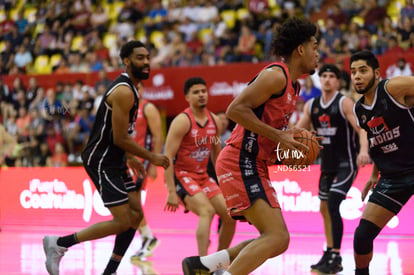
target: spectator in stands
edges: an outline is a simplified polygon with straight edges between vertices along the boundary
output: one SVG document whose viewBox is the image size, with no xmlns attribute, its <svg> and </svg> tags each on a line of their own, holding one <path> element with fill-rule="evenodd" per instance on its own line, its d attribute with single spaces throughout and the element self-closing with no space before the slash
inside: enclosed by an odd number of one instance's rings
<svg viewBox="0 0 414 275">
<path fill-rule="evenodd" d="M 46 130 L 46 136 L 45 140 L 52 155 L 55 153 L 55 145 L 58 143 L 62 143 L 62 145 L 65 141 L 63 135 L 59 132 L 60 130 L 60 128 L 58 132 L 55 128 L 55 125 L 49 124 L 48 123 Z"/>
<path fill-rule="evenodd" d="M 102 61 L 102 63 L 110 58 L 109 51 L 105 46 L 103 43 L 102 39 L 97 39 L 95 43 L 93 49 L 93 50 L 96 54 L 98 58 L 98 59 Z"/>
<path fill-rule="evenodd" d="M 20 45 L 16 54 L 14 57 L 14 63 L 18 68 L 21 73 L 26 73 L 27 69 L 27 68 L 33 61 L 33 57 L 29 50 L 23 45 Z"/>
<path fill-rule="evenodd" d="M 299 121 L 303 116 L 305 114 L 303 113 L 305 100 L 304 101 L 303 97 L 298 97 L 297 99 L 297 103 L 295 111 L 292 114 L 290 118 L 289 123 L 290 127 L 294 127 Z"/>
<path fill-rule="evenodd" d="M 69 57 L 69 67 L 71 72 L 74 73 L 87 73 L 91 70 L 90 69 L 88 65 L 85 61 L 82 56 L 79 52 L 73 52 Z"/>
<path fill-rule="evenodd" d="M 28 85 L 25 96 L 29 105 L 30 105 L 37 95 L 39 87 L 38 85 L 37 78 L 33 76 L 29 78 Z"/>
<path fill-rule="evenodd" d="M 378 5 L 377 1 L 375 0 L 366 0 L 362 2 L 364 3 L 364 5 L 363 9 L 359 14 L 360 17 L 364 18 L 364 27 L 368 30 L 370 34 L 375 34 L 377 31 L 377 26 L 381 21 L 381 20 L 387 16 L 387 13 L 384 7 Z"/>
<path fill-rule="evenodd" d="M 62 57 L 59 62 L 58 65 L 54 71 L 55 74 L 66 74 L 71 73 L 71 70 L 68 64 L 68 61 L 66 57 Z"/>
<path fill-rule="evenodd" d="M 51 31 L 50 26 L 46 25 L 44 26 L 43 32 L 39 35 L 37 39 L 36 38 L 35 52 L 40 55 L 51 55 L 53 51 L 52 46 L 54 42 L 55 42 L 57 38 Z"/>
<path fill-rule="evenodd" d="M 54 167 L 64 167 L 68 166 L 68 156 L 65 151 L 63 144 L 59 142 L 58 141 L 55 145 L 54 152 L 51 157 L 50 162 L 51 160 L 51 166 Z"/>
<path fill-rule="evenodd" d="M 325 28 L 322 32 L 321 38 L 325 40 L 328 47 L 329 47 L 329 51 L 330 53 L 335 52 L 335 50 L 339 45 L 342 39 L 342 32 L 339 25 L 336 25 L 333 19 L 331 18 L 326 18 Z"/>
<path fill-rule="evenodd" d="M 92 72 L 97 72 L 102 70 L 103 68 L 103 63 L 101 59 L 100 60 L 96 53 L 97 52 L 91 51 L 86 54 L 86 64 L 89 64 L 89 71 Z"/>
<path fill-rule="evenodd" d="M 219 17 L 218 8 L 214 5 L 213 4 L 213 0 L 205 0 L 203 5 L 198 9 L 197 21 L 199 25 L 199 29 L 208 28 L 212 26 L 214 20 L 218 15 Z"/>
<path fill-rule="evenodd" d="M 107 76 L 107 72 L 104 70 L 100 70 L 98 73 L 98 79 L 94 86 L 94 88 L 97 92 L 99 84 L 100 85 L 104 85 L 105 88 L 108 88 L 112 81 Z"/>
<path fill-rule="evenodd" d="M 29 107 L 29 109 L 35 108 L 40 112 L 43 106 L 43 102 L 45 97 L 45 91 L 43 87 L 39 87 L 37 91 L 37 95 L 36 96 L 30 104 Z"/>
<path fill-rule="evenodd" d="M 38 156 L 34 161 L 36 165 L 34 166 L 49 167 L 51 166 L 51 159 L 52 153 L 50 152 L 48 144 L 46 142 L 42 142 L 39 146 L 39 150 L 40 152 Z"/>
<path fill-rule="evenodd" d="M 87 4 L 84 4 L 88 1 L 76 1 L 74 5 L 72 5 L 71 9 L 70 28 L 78 35 L 86 35 L 90 29 L 90 16 L 91 18 L 90 7 L 89 8 Z"/>
<path fill-rule="evenodd" d="M 4 126 L 7 132 L 13 136 L 16 137 L 18 133 L 18 128 L 16 124 L 17 116 L 17 111 L 13 108 L 11 108 L 6 119 Z"/>
<path fill-rule="evenodd" d="M 339 69 L 340 73 L 340 82 L 339 91 L 348 91 L 350 88 L 350 80 L 351 82 L 350 74 L 344 69 L 343 64 L 343 58 L 341 57 L 337 57 L 336 60 L 335 64 L 338 69 Z"/>
<path fill-rule="evenodd" d="M 34 129 L 34 134 L 35 136 L 39 141 L 44 139 L 45 135 L 45 125 L 44 121 L 40 115 L 39 110 L 36 108 L 31 108 L 30 110 L 29 108 L 30 121 L 29 128 Z"/>
<path fill-rule="evenodd" d="M 12 96 L 11 92 L 8 86 L 8 85 L 5 84 L 3 79 L 0 74 L 0 111 L 1 111 L 0 115 L 2 119 L 1 121 L 0 119 L 0 124 L 4 123 L 5 118 L 6 119 L 9 108 L 11 108 Z"/>
<path fill-rule="evenodd" d="M 22 107 L 28 108 L 29 105 L 27 100 L 26 97 L 26 91 L 23 89 L 22 88 L 18 88 L 13 94 L 13 99 L 12 104 L 14 109 L 17 111 Z"/>
<path fill-rule="evenodd" d="M 2 66 L 1 71 L 7 74 L 11 68 L 14 63 L 15 50 L 14 49 L 10 40 L 5 40 L 4 43 L 4 49 L 1 53 L 1 55 L 2 63 L 1 61 Z"/>
<path fill-rule="evenodd" d="M 24 39 L 28 40 L 28 36 L 24 36 L 23 34 L 19 33 L 17 25 L 12 25 L 9 32 L 3 36 L 3 39 L 6 40 L 11 41 L 12 45 L 12 48 L 18 48 L 21 44 L 22 46 Z M 27 44 L 27 41 L 26 42 Z"/>
<path fill-rule="evenodd" d="M 174 0 L 170 1 L 169 1 L 168 5 L 167 16 L 167 20 L 169 24 L 174 24 L 179 22 L 182 21 L 183 17 L 182 13 L 183 9 L 181 5 L 182 5 L 181 1 L 177 1 Z"/>
<path fill-rule="evenodd" d="M 184 17 L 183 21 L 178 27 L 178 31 L 184 34 L 185 35 L 184 39 L 186 42 L 190 41 L 193 35 L 193 33 L 197 33 L 198 29 L 198 28 L 197 24 L 192 21 L 187 15 L 183 15 Z"/>
<path fill-rule="evenodd" d="M 105 86 L 105 84 L 101 83 L 97 86 L 95 85 L 96 96 L 95 96 L 93 105 L 93 109 L 92 114 L 95 115 L 102 100 L 105 92 L 106 90 L 109 86 Z"/>
<path fill-rule="evenodd" d="M 46 96 L 42 103 L 41 114 L 42 118 L 45 120 L 48 125 L 51 124 L 53 125 L 55 122 L 59 123 L 59 119 L 63 118 L 65 110 L 64 109 L 62 103 L 56 97 L 56 96 L 55 92 L 53 88 L 48 88 L 46 91 Z M 53 150 L 55 149 L 50 149 Z"/>
<path fill-rule="evenodd" d="M 322 6 L 323 0 L 314 0 L 312 1 L 306 1 L 304 13 L 304 14 L 308 19 L 310 16 L 311 12 L 320 12 L 320 7 Z"/>
<path fill-rule="evenodd" d="M 94 12 L 91 14 L 90 19 L 89 18 L 91 27 L 97 30 L 101 36 L 107 31 L 109 23 L 109 17 L 102 6 L 101 5 L 97 5 Z M 125 11 L 121 10 L 122 14 L 123 16 L 123 12 Z"/>
<path fill-rule="evenodd" d="M 11 31 L 15 24 L 15 22 L 12 18 L 12 16 L 11 12 L 6 12 L 6 17 L 0 24 L 0 32 L 2 35 L 6 35 Z"/>
<path fill-rule="evenodd" d="M 406 0 L 405 3 L 405 5 L 401 8 L 400 12 L 401 18 L 401 20 L 404 20 L 406 18 L 414 18 L 414 2 L 411 0 Z"/>
<path fill-rule="evenodd" d="M 404 17 L 406 18 L 402 18 L 399 21 L 397 29 L 397 38 L 399 46 L 401 46 L 405 51 L 409 46 L 410 40 L 410 36 L 414 34 L 414 28 L 413 19 L 408 17 Z"/>
<path fill-rule="evenodd" d="M 252 32 L 250 28 L 246 25 L 242 25 L 244 26 L 241 26 L 241 30 L 236 51 L 237 60 L 243 62 L 249 62 L 253 61 L 253 59 L 255 52 L 256 41 L 256 37 Z"/>
<path fill-rule="evenodd" d="M 349 23 L 349 19 L 347 15 L 341 8 L 339 4 L 334 4 L 328 12 L 328 18 L 332 19 L 336 25 L 340 27 L 341 29 L 345 29 L 348 25 Z M 308 2 L 313 2 L 311 1 L 310 1 Z"/>
<path fill-rule="evenodd" d="M 197 23 L 198 21 L 199 11 L 200 7 L 197 4 L 195 0 L 188 0 L 186 4 L 183 8 L 182 13 L 183 18 L 188 18 L 190 22 Z"/>
<path fill-rule="evenodd" d="M 124 7 L 120 10 L 117 20 L 121 22 L 130 22 L 130 23 L 135 25 L 135 24 L 140 22 L 143 18 L 143 15 L 140 10 L 135 7 L 135 5 L 134 1 L 130 0 L 126 0 L 124 3 Z"/>
<path fill-rule="evenodd" d="M 386 51 L 385 49 L 384 55 L 392 56 L 392 57 L 405 55 L 404 54 L 404 49 L 398 45 L 398 41 L 396 37 L 394 36 L 389 37 Z"/>
<path fill-rule="evenodd" d="M 17 132 L 17 137 L 19 142 L 23 142 L 25 139 L 29 134 L 28 129 L 30 125 L 31 119 L 30 115 L 28 114 L 27 109 L 25 106 L 21 106 L 18 110 L 18 116 L 16 120 Z"/>
<path fill-rule="evenodd" d="M 13 153 L 13 151 L 17 143 L 17 142 L 13 135 L 8 132 L 2 124 L 0 124 L 0 167 L 4 166 L 2 165 L 7 165 L 8 161 L 7 160 Z"/>
<path fill-rule="evenodd" d="M 300 94 L 300 95 L 304 102 L 308 101 L 310 99 L 321 95 L 321 90 L 318 88 L 314 86 L 311 76 L 309 76 L 305 78 L 305 84 L 301 87 Z"/>
<path fill-rule="evenodd" d="M 396 64 L 393 64 L 389 66 L 386 70 L 386 78 L 389 79 L 390 79 L 397 76 L 412 76 L 413 74 L 411 68 L 411 64 L 406 62 L 405 58 L 401 57 L 402 58 L 399 58 Z"/>
</svg>

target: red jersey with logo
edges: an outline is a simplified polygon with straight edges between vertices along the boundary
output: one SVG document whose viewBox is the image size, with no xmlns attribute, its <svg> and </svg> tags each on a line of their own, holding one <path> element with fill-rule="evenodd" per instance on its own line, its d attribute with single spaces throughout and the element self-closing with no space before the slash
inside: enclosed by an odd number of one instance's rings
<svg viewBox="0 0 414 275">
<path fill-rule="evenodd" d="M 297 82 L 293 83 L 290 78 L 286 64 L 278 62 L 266 66 L 263 70 L 276 66 L 282 69 L 286 77 L 286 86 L 280 95 L 275 95 L 270 98 L 263 104 L 253 110 L 258 118 L 265 123 L 279 130 L 285 130 L 288 126 L 291 114 L 295 111 L 297 99 L 299 94 L 300 86 Z M 259 159 L 266 161 L 268 165 L 274 164 L 277 160 L 277 156 L 276 151 L 278 144 L 271 140 L 250 131 L 237 124 L 227 142 L 226 143 L 243 150 L 255 156 Z M 249 84 L 256 80 L 257 74 L 254 79 Z"/>
<path fill-rule="evenodd" d="M 141 99 L 143 103 L 139 105 L 136 122 L 135 121 L 135 126 L 134 130 L 133 135 L 134 140 L 141 146 L 147 149 L 148 150 L 152 150 L 152 137 L 148 124 L 147 120 L 145 116 L 144 111 L 145 106 L 149 103 L 147 100 Z"/>
<path fill-rule="evenodd" d="M 177 174 L 180 171 L 188 171 L 199 174 L 207 174 L 207 167 L 212 145 L 217 142 L 216 138 L 217 128 L 214 120 L 209 112 L 207 111 L 208 120 L 205 125 L 199 125 L 196 121 L 190 108 L 186 108 L 183 113 L 187 115 L 190 120 L 190 131 L 184 136 L 176 156 L 175 164 L 175 170 Z"/>
</svg>

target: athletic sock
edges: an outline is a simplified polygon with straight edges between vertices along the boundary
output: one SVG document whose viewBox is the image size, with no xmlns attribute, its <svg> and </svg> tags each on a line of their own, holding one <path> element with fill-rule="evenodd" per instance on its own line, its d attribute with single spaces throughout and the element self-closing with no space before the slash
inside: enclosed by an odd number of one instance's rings
<svg viewBox="0 0 414 275">
<path fill-rule="evenodd" d="M 78 243 L 77 237 L 75 232 L 74 234 L 68 235 L 63 237 L 59 237 L 57 241 L 57 245 L 63 247 L 68 248 Z"/>
<path fill-rule="evenodd" d="M 230 273 L 227 271 L 226 271 L 221 275 L 231 275 L 231 273 Z"/>
<path fill-rule="evenodd" d="M 103 275 L 110 275 L 116 272 L 117 269 L 120 263 L 121 262 L 116 260 L 112 258 L 111 258 L 106 267 L 103 273 Z"/>
<path fill-rule="evenodd" d="M 210 255 L 200 257 L 200 260 L 203 265 L 208 268 L 210 272 L 216 271 L 218 269 L 223 268 L 227 268 L 230 264 L 230 257 L 226 249 L 219 251 Z"/>
<path fill-rule="evenodd" d="M 355 275 L 369 275 L 369 267 L 365 267 L 367 268 L 356 268 L 355 271 Z"/>
<path fill-rule="evenodd" d="M 145 237 L 150 239 L 154 238 L 154 237 L 148 225 L 146 225 L 144 226 L 139 228 L 140 234 L 142 239 L 143 238 Z"/>
</svg>

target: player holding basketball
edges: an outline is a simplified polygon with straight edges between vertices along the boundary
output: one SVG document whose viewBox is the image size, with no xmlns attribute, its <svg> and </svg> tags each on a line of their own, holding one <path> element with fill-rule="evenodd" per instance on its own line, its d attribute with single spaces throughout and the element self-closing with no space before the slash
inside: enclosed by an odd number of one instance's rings
<svg viewBox="0 0 414 275">
<path fill-rule="evenodd" d="M 392 217 L 397 214 L 413 194 L 414 190 L 414 148 L 413 144 L 414 128 L 414 76 L 402 76 L 393 78 L 389 80 L 380 80 L 380 71 L 378 59 L 370 51 L 361 51 L 352 55 L 350 61 L 351 81 L 357 92 L 363 95 L 354 108 L 359 126 L 366 130 L 369 141 L 369 152 L 374 164 L 371 177 L 363 189 L 362 196 L 363 201 L 370 189 L 372 193 L 364 210 L 359 224 L 354 233 L 354 256 L 356 268 L 355 275 L 364 275 L 369 274 L 369 264 L 373 255 L 373 241 Z"/>
<path fill-rule="evenodd" d="M 165 153 L 171 160 L 175 159 L 174 165 L 170 166 L 165 172 L 165 178 L 168 191 L 168 196 L 165 208 L 170 211 L 175 212 L 179 205 L 180 201 L 185 204 L 186 209 L 198 215 L 199 219 L 196 235 L 199 256 L 207 255 L 210 241 L 210 231 L 211 223 L 215 213 L 219 215 L 222 221 L 222 227 L 220 228 L 218 250 L 228 248 L 232 240 L 235 230 L 235 222 L 227 213 L 224 198 L 218 184 L 207 174 L 207 167 L 210 155 L 214 164 L 221 149 L 220 137 L 221 129 L 217 116 L 209 112 L 206 107 L 208 100 L 208 93 L 206 83 L 201 77 L 193 77 L 186 80 L 184 87 L 185 97 L 189 104 L 188 108 L 174 118 L 168 131 L 165 147 Z"/>
<path fill-rule="evenodd" d="M 334 274 L 342 270 L 342 259 L 340 255 L 340 251 L 343 234 L 343 222 L 340 212 L 340 205 L 353 183 L 358 171 L 358 165 L 366 165 L 370 160 L 368 153 L 368 143 L 365 131 L 358 127 L 353 111 L 354 101 L 338 92 L 340 81 L 340 71 L 334 64 L 324 64 L 319 71 L 322 95 L 307 101 L 304 107 L 304 114 L 295 127 L 309 129 L 313 126 L 319 136 L 323 137 L 321 143 L 323 147 L 320 152 L 321 162 L 321 172 L 319 183 L 320 210 L 323 220 L 327 247 L 320 261 L 310 267 L 326 274 Z M 357 157 L 358 148 L 357 133 L 359 134 L 360 151 Z"/>
<path fill-rule="evenodd" d="M 257 228 L 260 233 L 258 238 L 245 241 L 228 249 L 203 257 L 188 257 L 183 260 L 183 270 L 185 275 L 199 274 L 208 274 L 218 268 L 230 266 L 224 274 L 231 275 L 249 274 L 268 259 L 283 253 L 289 246 L 289 234 L 285 224 L 275 191 L 270 184 L 268 172 L 268 166 L 274 164 L 277 157 L 275 151 L 278 145 L 285 149 L 294 150 L 307 150 L 306 146 L 294 140 L 293 136 L 300 129 L 293 129 L 287 130 L 290 115 L 294 111 L 299 90 L 298 78 L 305 74 L 314 73 L 319 58 L 318 45 L 316 38 L 316 26 L 309 21 L 291 18 L 278 28 L 278 32 L 273 43 L 274 53 L 285 61 L 271 64 L 265 67 L 233 101 L 228 107 L 227 112 L 228 117 L 237 123 L 226 145 L 220 154 L 216 164 L 216 170 L 220 186 L 226 200 L 227 208 L 233 217 L 246 220 Z"/>
</svg>

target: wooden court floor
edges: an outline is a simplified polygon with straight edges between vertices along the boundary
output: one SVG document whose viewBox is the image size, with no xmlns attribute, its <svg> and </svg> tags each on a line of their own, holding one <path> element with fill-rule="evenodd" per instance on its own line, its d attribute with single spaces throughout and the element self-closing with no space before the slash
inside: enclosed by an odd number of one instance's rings
<svg viewBox="0 0 414 275">
<path fill-rule="evenodd" d="M 77 229 L 57 228 L 23 228 L 9 227 L 1 227 L 0 238 L 0 275 L 19 274 L 25 274 L 36 275 L 47 274 L 44 264 L 45 258 L 42 246 L 42 239 L 44 235 L 60 235 L 70 233 Z M 172 231 L 159 231 L 152 229 L 161 242 L 153 256 L 143 261 L 130 262 L 130 257 L 140 245 L 140 240 L 138 233 L 119 268 L 117 274 L 122 275 L 142 274 L 161 275 L 182 274 L 181 267 L 181 261 L 184 257 L 196 254 L 196 247 L 194 231 L 190 230 Z M 309 266 L 317 261 L 322 253 L 324 239 L 322 235 L 304 235 L 292 234 L 289 249 L 282 255 L 266 262 L 252 274 L 257 275 L 289 275 L 316 274 L 311 272 Z M 374 245 L 375 252 L 371 267 L 371 275 L 405 275 L 414 274 L 414 237 L 401 237 L 379 236 Z M 60 275 L 90 275 L 101 274 L 107 262 L 112 250 L 114 237 L 108 237 L 100 240 L 79 244 L 71 248 L 62 259 Z M 354 266 L 352 252 L 352 236 L 345 235 L 341 252 L 343 259 L 344 270 L 338 274 L 350 275 L 354 274 Z M 257 236 L 253 233 L 237 231 L 232 244 Z M 210 252 L 214 251 L 217 246 L 217 234 L 212 232 Z"/>
</svg>

